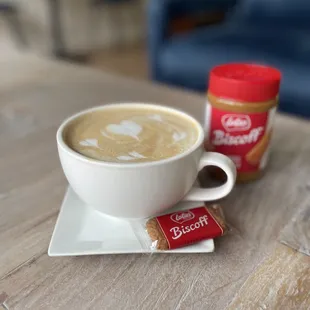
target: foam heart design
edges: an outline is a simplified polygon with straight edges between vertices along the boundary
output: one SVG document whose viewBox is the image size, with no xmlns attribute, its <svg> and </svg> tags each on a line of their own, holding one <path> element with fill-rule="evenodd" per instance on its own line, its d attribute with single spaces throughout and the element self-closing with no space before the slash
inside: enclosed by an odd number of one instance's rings
<svg viewBox="0 0 310 310">
<path fill-rule="evenodd" d="M 138 124 L 132 121 L 128 120 L 123 120 L 125 121 L 121 121 L 120 124 L 111 124 L 106 127 L 106 129 L 110 132 L 114 134 L 130 136 L 135 139 L 138 140 L 139 140 L 138 136 L 141 131 L 142 131 L 142 127 Z"/>
<path fill-rule="evenodd" d="M 174 142 L 176 142 L 180 141 L 185 138 L 186 138 L 187 134 L 184 132 L 179 132 L 181 133 L 176 132 L 174 133 L 173 134 L 173 138 Z"/>
</svg>

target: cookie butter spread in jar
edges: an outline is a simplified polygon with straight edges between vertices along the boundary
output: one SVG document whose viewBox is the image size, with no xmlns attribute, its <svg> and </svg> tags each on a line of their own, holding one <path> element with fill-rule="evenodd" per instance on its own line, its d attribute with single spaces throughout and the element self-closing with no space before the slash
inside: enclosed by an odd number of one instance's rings
<svg viewBox="0 0 310 310">
<path fill-rule="evenodd" d="M 269 144 L 272 132 L 273 121 L 277 105 L 281 74 L 277 69 L 270 67 L 252 64 L 235 63 L 221 65 L 212 69 L 210 75 L 205 118 L 206 142 L 212 150 L 226 155 L 233 160 L 237 168 L 238 175 L 237 181 L 248 181 L 253 180 L 259 177 L 264 169 L 267 163 L 269 151 Z"/>
</svg>

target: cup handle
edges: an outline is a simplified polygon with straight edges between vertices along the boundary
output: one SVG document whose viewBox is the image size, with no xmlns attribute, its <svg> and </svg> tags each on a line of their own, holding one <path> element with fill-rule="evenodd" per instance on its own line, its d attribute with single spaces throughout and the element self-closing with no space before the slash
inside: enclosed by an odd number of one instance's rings
<svg viewBox="0 0 310 310">
<path fill-rule="evenodd" d="M 214 188 L 205 188 L 193 187 L 182 200 L 189 201 L 205 201 L 216 200 L 221 198 L 229 194 L 233 188 L 235 183 L 237 174 L 235 165 L 231 159 L 219 153 L 212 152 L 208 152 L 203 154 L 200 160 L 199 165 L 199 171 L 203 169 L 204 167 L 209 166 L 216 166 L 222 169 L 227 175 L 227 179 L 226 183 L 218 187 Z"/>
</svg>

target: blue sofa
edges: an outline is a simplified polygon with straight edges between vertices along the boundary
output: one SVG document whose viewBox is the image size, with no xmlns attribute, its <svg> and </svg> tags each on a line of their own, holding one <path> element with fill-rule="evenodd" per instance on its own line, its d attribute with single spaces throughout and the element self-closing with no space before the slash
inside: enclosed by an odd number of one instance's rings
<svg viewBox="0 0 310 310">
<path fill-rule="evenodd" d="M 148 9 L 148 43 L 151 77 L 157 81 L 202 92 L 206 92 L 208 75 L 212 67 L 221 63 L 236 62 L 253 62 L 272 65 L 280 69 L 283 75 L 280 94 L 280 110 L 297 115 L 310 118 L 310 0 L 202 0 L 149 0 Z M 224 9 L 227 13 L 225 21 L 218 25 L 200 27 L 183 34 L 168 35 L 170 21 L 177 16 L 187 16 L 207 10 L 212 11 Z"/>
</svg>

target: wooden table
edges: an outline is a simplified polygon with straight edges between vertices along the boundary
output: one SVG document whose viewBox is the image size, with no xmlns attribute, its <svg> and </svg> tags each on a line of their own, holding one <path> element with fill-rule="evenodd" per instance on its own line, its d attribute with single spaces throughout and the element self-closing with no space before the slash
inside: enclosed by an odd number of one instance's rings
<svg viewBox="0 0 310 310">
<path fill-rule="evenodd" d="M 216 252 L 211 254 L 185 255 L 108 255 L 104 256 L 52 258 L 47 256 L 47 249 L 58 212 L 67 184 L 60 167 L 56 150 L 55 133 L 58 126 L 65 117 L 79 110 L 103 103 L 122 101 L 139 101 L 156 102 L 181 108 L 201 119 L 204 108 L 204 97 L 151 84 L 109 75 L 92 69 L 44 60 L 34 56 L 27 55 L 0 60 L 0 213 L 0 290 L 8 294 L 7 305 L 12 309 L 208 309 L 310 309 L 310 258 L 280 244 L 277 239 L 281 230 L 299 208 L 310 201 L 310 126 L 308 122 L 284 116 L 278 116 L 276 122 L 272 156 L 268 173 L 259 181 L 245 185 L 238 185 L 230 196 L 223 201 L 227 217 L 233 228 L 231 234 L 216 241 Z"/>
</svg>

